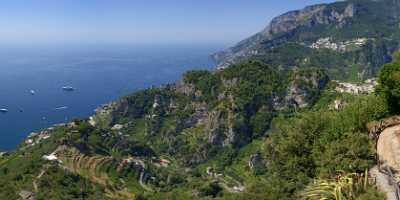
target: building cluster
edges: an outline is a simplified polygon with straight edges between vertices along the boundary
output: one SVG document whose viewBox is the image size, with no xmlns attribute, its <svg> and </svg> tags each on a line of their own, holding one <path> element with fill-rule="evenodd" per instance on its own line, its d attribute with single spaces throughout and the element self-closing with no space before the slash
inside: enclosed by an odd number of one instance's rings
<svg viewBox="0 0 400 200">
<path fill-rule="evenodd" d="M 310 48 L 317 49 L 330 49 L 336 51 L 344 52 L 349 50 L 352 47 L 360 47 L 364 45 L 365 45 L 368 40 L 367 38 L 359 38 L 352 40 L 336 43 L 332 41 L 332 38 L 328 37 L 326 38 L 321 38 L 309 46 Z"/>
<path fill-rule="evenodd" d="M 33 146 L 40 143 L 42 141 L 47 139 L 51 137 L 51 133 L 53 132 L 54 128 L 52 127 L 49 128 L 38 132 L 34 132 L 30 133 L 26 140 L 25 139 L 25 144 L 28 145 Z"/>
<path fill-rule="evenodd" d="M 336 81 L 337 84 L 336 91 L 342 93 L 348 93 L 357 95 L 360 94 L 370 94 L 375 91 L 375 86 L 376 88 L 377 83 L 375 79 L 368 79 L 363 83 L 359 84 L 343 82 Z"/>
</svg>

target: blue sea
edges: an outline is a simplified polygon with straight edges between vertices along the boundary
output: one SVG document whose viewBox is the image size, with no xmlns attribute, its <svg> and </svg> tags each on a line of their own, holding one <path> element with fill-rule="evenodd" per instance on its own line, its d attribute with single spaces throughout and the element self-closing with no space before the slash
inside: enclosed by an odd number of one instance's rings
<svg viewBox="0 0 400 200">
<path fill-rule="evenodd" d="M 65 122 L 71 119 L 87 117 L 93 114 L 95 108 L 102 104 L 107 103 L 129 93 L 155 85 L 174 82 L 186 71 L 190 69 L 211 69 L 215 66 L 208 56 L 221 48 L 221 45 L 154 45 L 148 46 L 90 45 L 63 46 L 25 47 L 21 46 L 15 47 L 0 47 L 0 108 L 8 109 L 9 113 L 0 113 L 0 150 L 10 150 L 23 140 L 30 132 L 56 124 Z M 62 86 L 71 86 L 76 89 L 71 92 L 63 91 Z M 30 94 L 31 89 L 35 91 L 34 95 Z"/>
</svg>

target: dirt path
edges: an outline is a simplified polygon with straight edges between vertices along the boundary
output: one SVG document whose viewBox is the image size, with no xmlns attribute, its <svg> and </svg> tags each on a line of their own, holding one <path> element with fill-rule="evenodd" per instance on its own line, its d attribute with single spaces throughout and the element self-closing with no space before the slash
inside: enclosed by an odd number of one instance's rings
<svg viewBox="0 0 400 200">
<path fill-rule="evenodd" d="M 34 188 L 35 193 L 38 193 L 39 190 L 38 189 L 37 181 L 40 180 L 43 175 L 44 175 L 48 168 L 47 164 L 46 166 L 44 166 L 39 175 L 34 179 L 32 183 Z"/>
</svg>

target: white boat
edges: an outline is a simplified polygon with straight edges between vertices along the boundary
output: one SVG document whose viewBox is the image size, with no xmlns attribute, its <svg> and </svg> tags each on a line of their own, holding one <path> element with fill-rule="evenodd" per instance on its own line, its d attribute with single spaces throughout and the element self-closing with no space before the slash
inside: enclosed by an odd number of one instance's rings
<svg viewBox="0 0 400 200">
<path fill-rule="evenodd" d="M 2 108 L 4 109 L 0 109 L 0 112 L 3 113 L 7 113 L 8 111 L 8 109 Z"/>
<path fill-rule="evenodd" d="M 72 91 L 75 89 L 73 87 L 69 86 L 64 86 L 61 88 L 65 91 Z"/>
<path fill-rule="evenodd" d="M 69 108 L 66 106 L 61 106 L 63 107 L 58 107 L 54 109 L 56 110 L 65 110 Z"/>
</svg>

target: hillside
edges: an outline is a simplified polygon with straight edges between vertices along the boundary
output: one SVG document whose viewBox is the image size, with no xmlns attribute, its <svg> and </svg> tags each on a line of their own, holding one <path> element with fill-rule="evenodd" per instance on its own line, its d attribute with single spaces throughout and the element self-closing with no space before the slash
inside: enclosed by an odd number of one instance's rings
<svg viewBox="0 0 400 200">
<path fill-rule="evenodd" d="M 32 134 L 14 151 L 0 157 L 0 199 L 16 199 L 23 194 L 33 195 L 35 199 L 161 199 L 205 199 L 209 198 L 236 199 L 291 199 L 315 177 L 332 174 L 339 170 L 361 172 L 374 164 L 372 146 L 365 131 L 365 124 L 387 114 L 386 108 L 378 98 L 367 94 L 357 96 L 339 92 L 337 83 L 330 82 L 324 72 L 317 69 L 278 71 L 258 61 L 250 61 L 234 65 L 225 70 L 216 72 L 202 71 L 191 71 L 186 73 L 181 81 L 161 87 L 140 91 L 99 108 L 94 116 L 87 119 L 75 120 L 68 124 L 59 125 Z M 346 105 L 342 111 L 332 110 L 331 105 L 339 98 Z M 333 157 L 342 155 L 344 160 L 337 163 Z M 344 149 L 351 149 L 358 153 L 347 155 Z M 344 138 L 350 141 L 341 144 Z"/>
<path fill-rule="evenodd" d="M 141 90 L 99 107 L 94 115 L 33 132 L 13 151 L 0 154 L 0 200 L 17 199 L 122 199 L 148 200 L 165 199 L 198 199 L 267 200 L 322 199 L 329 195 L 329 199 L 335 199 L 333 194 L 347 200 L 384 200 L 384 195 L 377 188 L 368 171 L 379 163 L 376 157 L 376 141 L 366 125 L 370 122 L 376 121 L 399 112 L 400 86 L 400 53 L 393 63 L 385 65 L 377 80 L 355 83 L 339 81 L 334 79 L 351 79 L 349 67 L 350 60 L 365 68 L 365 78 L 375 75 L 380 65 L 388 61 L 391 50 L 382 50 L 376 43 L 379 38 L 382 45 L 396 44 L 394 39 L 386 40 L 386 34 L 393 36 L 385 29 L 374 29 L 382 23 L 393 23 L 394 18 L 386 19 L 395 12 L 398 0 L 367 1 L 352 1 L 312 6 L 300 11 L 291 12 L 275 19 L 267 29 L 227 52 L 219 54 L 222 63 L 235 63 L 215 71 L 198 70 L 186 72 L 180 80 L 175 83 Z M 262 48 L 264 53 L 250 56 L 242 54 L 253 48 Z M 379 23 L 368 25 L 368 31 L 364 28 L 371 18 L 379 19 Z M 310 42 L 311 47 L 298 42 L 295 38 Z M 342 43 L 338 46 L 331 42 L 333 36 Z M 314 59 L 329 66 L 314 65 Z M 330 31 L 338 30 L 336 35 L 325 31 L 328 26 Z M 294 63 L 304 59 L 309 60 L 301 65 Z M 362 30 L 356 38 L 352 36 L 358 30 Z M 368 50 L 372 57 L 363 57 Z M 377 48 L 371 52 L 367 45 Z M 339 77 L 343 71 L 348 75 Z M 361 61 L 370 63 L 364 66 Z M 343 34 L 346 29 L 350 35 Z"/>
<path fill-rule="evenodd" d="M 257 58 L 279 69 L 284 69 L 297 67 L 304 68 L 312 66 L 326 69 L 331 78 L 355 81 L 366 79 L 374 76 L 381 65 L 390 61 L 392 53 L 398 48 L 400 40 L 400 34 L 398 26 L 400 22 L 399 15 L 400 1 L 396 0 L 349 0 L 335 3 L 309 6 L 301 10 L 291 11 L 273 19 L 267 27 L 258 33 L 240 42 L 235 46 L 224 51 L 216 53 L 212 56 L 217 62 L 220 68 L 226 67 L 233 63 L 252 58 Z"/>
<path fill-rule="evenodd" d="M 180 187 L 186 182 L 200 186 L 208 182 L 213 183 L 213 173 L 224 173 L 224 168 L 230 165 L 242 148 L 265 137 L 265 132 L 269 129 L 271 121 L 279 112 L 290 112 L 294 109 L 300 109 L 308 107 L 316 101 L 320 92 L 328 82 L 327 76 L 321 70 L 297 70 L 289 72 L 277 71 L 258 61 L 252 61 L 233 66 L 228 70 L 218 72 L 200 71 L 191 71 L 186 73 L 181 81 L 175 84 L 144 90 L 122 98 L 98 109 L 96 114 L 87 120 L 79 120 L 31 135 L 16 152 L 3 157 L 1 168 L 7 171 L 3 176 L 11 178 L 20 172 L 26 170 L 38 173 L 49 164 L 42 158 L 52 158 L 53 166 L 66 172 L 78 175 L 82 179 L 86 179 L 106 191 L 117 188 L 114 195 L 133 194 L 139 191 L 154 190 L 167 192 Z M 242 192 L 244 181 L 239 175 L 230 170 L 228 175 L 218 177 L 218 186 L 233 192 Z M 32 190 L 32 185 L 37 184 L 33 189 L 41 196 L 41 191 L 33 176 L 29 172 L 13 190 Z M 17 171 L 12 170 L 8 167 L 24 161 L 23 157 L 29 152 L 36 155 L 28 160 L 34 164 Z M 127 189 L 133 180 L 136 185 Z M 248 155 L 244 155 L 243 159 L 248 159 Z M 256 155 L 256 161 L 262 158 Z"/>
</svg>

